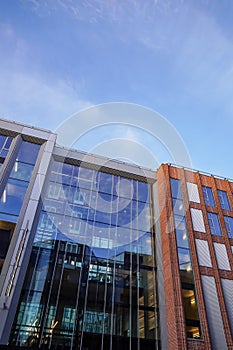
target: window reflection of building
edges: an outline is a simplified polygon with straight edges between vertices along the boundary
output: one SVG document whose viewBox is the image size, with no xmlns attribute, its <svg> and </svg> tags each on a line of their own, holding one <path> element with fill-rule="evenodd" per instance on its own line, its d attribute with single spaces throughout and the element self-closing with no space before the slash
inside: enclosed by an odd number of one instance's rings
<svg viewBox="0 0 233 350">
<path fill-rule="evenodd" d="M 30 261 L 11 338 L 11 344 L 30 346 L 28 330 L 37 319 L 36 335 L 33 332 L 36 344 L 46 346 L 54 345 L 79 346 L 90 344 L 91 334 L 97 334 L 107 343 L 112 336 L 120 337 L 122 342 L 155 339 L 156 334 L 155 289 L 155 268 L 152 255 L 152 234 L 150 230 L 150 217 L 148 207 L 148 184 L 140 185 L 136 180 L 119 181 L 121 177 L 108 174 L 99 173 L 92 170 L 66 165 L 64 171 L 73 175 L 69 177 L 62 173 L 63 169 L 55 162 L 53 167 L 37 229 Z M 119 184 L 129 187 L 119 189 Z M 97 179 L 94 184 L 88 178 Z M 143 191 L 139 197 L 139 186 Z M 141 221 L 137 220 L 141 213 Z M 136 193 L 132 194 L 133 189 Z"/>
</svg>

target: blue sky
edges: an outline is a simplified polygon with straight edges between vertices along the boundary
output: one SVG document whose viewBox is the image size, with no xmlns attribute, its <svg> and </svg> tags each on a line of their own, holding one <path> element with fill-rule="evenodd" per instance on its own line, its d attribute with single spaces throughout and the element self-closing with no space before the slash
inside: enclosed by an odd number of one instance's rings
<svg viewBox="0 0 233 350">
<path fill-rule="evenodd" d="M 89 106 L 112 102 L 126 102 L 138 104 L 157 111 L 169 121 L 181 136 L 190 155 L 193 167 L 211 173 L 233 178 L 232 150 L 233 146 L 233 4 L 232 0 L 42 0 L 1 0 L 0 5 L 0 85 L 1 117 L 53 130 L 68 117 Z M 76 146 L 88 150 L 93 148 L 93 144 L 103 142 L 112 137 L 119 137 L 142 143 L 156 155 L 157 163 L 171 161 L 163 146 L 139 130 L 121 127 L 103 127 L 83 138 Z"/>
</svg>

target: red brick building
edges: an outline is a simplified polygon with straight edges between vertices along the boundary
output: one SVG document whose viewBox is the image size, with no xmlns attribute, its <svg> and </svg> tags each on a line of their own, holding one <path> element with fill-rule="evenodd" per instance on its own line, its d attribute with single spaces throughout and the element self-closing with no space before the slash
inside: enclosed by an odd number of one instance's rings
<svg viewBox="0 0 233 350">
<path fill-rule="evenodd" d="M 233 349 L 233 216 L 233 182 L 196 171 L 187 170 L 174 166 L 164 164 L 158 169 L 157 178 L 159 209 L 160 216 L 159 220 L 161 237 L 162 263 L 164 282 L 164 292 L 166 315 L 166 321 L 167 333 L 168 349 Z"/>
</svg>

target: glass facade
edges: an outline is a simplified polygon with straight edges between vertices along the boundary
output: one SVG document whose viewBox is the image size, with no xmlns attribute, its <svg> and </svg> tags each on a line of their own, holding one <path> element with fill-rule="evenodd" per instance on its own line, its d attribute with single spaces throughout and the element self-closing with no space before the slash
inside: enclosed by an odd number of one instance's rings
<svg viewBox="0 0 233 350">
<path fill-rule="evenodd" d="M 205 203 L 207 206 L 213 206 L 214 208 L 215 204 L 215 203 L 213 195 L 212 188 L 204 186 L 202 186 L 203 193 L 204 197 Z"/>
<path fill-rule="evenodd" d="M 40 147 L 39 145 L 24 141 L 23 140 L 17 154 L 12 156 L 16 158 L 9 177 L 1 196 L 0 203 L 0 272 L 1 272 L 7 253 L 14 230 L 23 202 L 31 177 Z M 9 150 L 10 145 L 12 141 L 12 138 L 4 136 L 0 136 L 0 154 L 1 164 L 2 164 Z"/>
<path fill-rule="evenodd" d="M 150 201 L 150 186 L 146 183 L 55 161 L 54 160 L 40 215 L 30 259 L 10 339 L 10 344 L 19 346 L 34 347 L 80 349 L 138 349 L 143 348 L 154 349 L 158 337 L 157 332 L 158 327 L 157 314 L 155 265 L 153 235 L 151 228 Z"/>
<path fill-rule="evenodd" d="M 172 196 L 174 221 L 175 225 L 176 239 L 179 267 L 181 283 L 183 305 L 186 324 L 186 333 L 188 338 L 200 338 L 201 334 L 199 317 L 197 304 L 197 300 L 195 294 L 194 276 L 193 275 L 191 258 L 187 227 L 186 226 L 186 222 L 182 192 L 181 181 L 177 179 L 171 178 L 170 180 Z"/>
<path fill-rule="evenodd" d="M 224 219 L 228 235 L 229 238 L 233 238 L 233 217 L 225 216 L 224 215 Z"/>
<path fill-rule="evenodd" d="M 221 190 L 217 190 L 218 196 L 220 202 L 221 208 L 227 210 L 231 210 L 227 194 L 226 192 Z"/>
<path fill-rule="evenodd" d="M 11 137 L 3 135 L 0 135 L 0 171 L 2 166 L 2 165 L 4 162 L 9 150 L 11 144 L 13 139 Z"/>
<path fill-rule="evenodd" d="M 218 214 L 208 212 L 207 215 L 208 215 L 208 219 L 211 233 L 213 235 L 223 236 L 222 235 L 221 229 L 219 221 Z"/>
<path fill-rule="evenodd" d="M 10 221 L 16 223 L 20 212 L 26 191 L 28 187 L 40 147 L 38 144 L 34 144 L 29 142 L 23 141 L 21 145 L 11 172 L 0 201 L 0 220 Z"/>
</svg>

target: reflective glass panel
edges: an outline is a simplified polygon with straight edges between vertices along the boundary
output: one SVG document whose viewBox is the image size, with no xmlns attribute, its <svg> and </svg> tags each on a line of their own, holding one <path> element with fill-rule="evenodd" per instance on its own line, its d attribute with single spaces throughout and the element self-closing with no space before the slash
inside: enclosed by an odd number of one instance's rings
<svg viewBox="0 0 233 350">
<path fill-rule="evenodd" d="M 171 186 L 172 198 L 184 199 L 183 198 L 182 194 L 181 181 L 177 179 L 171 178 L 170 181 Z"/>
<path fill-rule="evenodd" d="M 93 347 L 92 336 L 97 345 L 101 336 L 104 344 L 110 349 L 109 336 L 113 335 L 128 348 L 134 348 L 139 339 L 143 339 L 145 348 L 150 344 L 150 340 L 155 338 L 157 323 L 155 298 L 156 292 L 155 265 L 150 218 L 149 194 L 149 185 L 117 176 L 74 166 L 60 166 L 54 162 L 36 232 L 33 249 L 20 300 L 11 337 L 11 344 L 30 346 L 64 346 L 76 348 Z M 25 305 L 29 305 L 29 298 L 34 294 L 33 311 L 30 315 L 32 331 L 25 313 L 29 312 Z M 111 346 L 116 347 L 114 338 Z M 59 177 L 65 179 L 60 182 Z"/>
<path fill-rule="evenodd" d="M 217 190 L 220 203 L 222 209 L 229 210 L 231 209 L 230 206 L 227 194 L 225 191 Z"/>
<path fill-rule="evenodd" d="M 37 159 L 38 154 L 40 147 L 40 145 L 24 141 L 23 141 L 20 147 L 17 158 L 19 162 L 20 161 L 26 163 L 32 164 L 34 165 Z"/>
<path fill-rule="evenodd" d="M 26 182 L 13 179 L 9 179 L 4 191 L 2 197 L 0 201 L 0 212 L 4 212 L 10 214 L 19 215 L 23 201 L 28 185 L 28 183 Z"/>
<path fill-rule="evenodd" d="M 207 215 L 208 213 L 208 219 L 211 232 L 212 235 L 216 235 L 221 236 L 222 234 L 220 225 L 219 221 L 218 216 L 217 214 L 208 212 Z"/>
<path fill-rule="evenodd" d="M 8 136 L 0 135 L 0 157 L 4 158 L 6 157 L 10 147 L 11 143 L 13 139 L 12 138 Z"/>
<path fill-rule="evenodd" d="M 232 217 L 224 216 L 224 219 L 229 238 L 233 238 L 233 219 Z"/>
<path fill-rule="evenodd" d="M 215 206 L 215 203 L 212 191 L 212 188 L 206 187 L 207 186 L 202 186 L 203 193 L 204 197 L 205 203 L 207 206 Z"/>
</svg>

